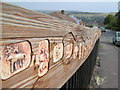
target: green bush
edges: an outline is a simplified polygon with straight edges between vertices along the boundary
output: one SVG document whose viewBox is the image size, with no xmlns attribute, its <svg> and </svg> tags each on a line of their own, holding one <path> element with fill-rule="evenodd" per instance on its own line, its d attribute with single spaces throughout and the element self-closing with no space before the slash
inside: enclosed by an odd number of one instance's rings
<svg viewBox="0 0 120 90">
<path fill-rule="evenodd" d="M 88 27 L 92 28 L 94 26 L 92 25 L 85 25 Z"/>
<path fill-rule="evenodd" d="M 108 24 L 106 28 L 108 29 L 112 29 L 113 26 L 110 24 Z"/>
<path fill-rule="evenodd" d="M 108 26 L 106 27 L 107 29 L 118 30 L 120 31 L 120 12 L 119 12 L 114 16 L 110 14 L 104 19 L 104 24 Z"/>
</svg>

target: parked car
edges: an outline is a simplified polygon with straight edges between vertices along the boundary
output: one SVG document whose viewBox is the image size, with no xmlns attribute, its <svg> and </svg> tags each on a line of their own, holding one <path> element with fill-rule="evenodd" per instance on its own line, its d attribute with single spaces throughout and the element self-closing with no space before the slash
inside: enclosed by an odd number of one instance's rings
<svg viewBox="0 0 120 90">
<path fill-rule="evenodd" d="M 114 37 L 113 38 L 113 44 L 118 45 L 116 46 L 120 46 L 120 32 L 116 32 Z"/>
<path fill-rule="evenodd" d="M 100 27 L 100 28 L 102 32 L 106 32 L 106 29 L 104 27 Z"/>
</svg>

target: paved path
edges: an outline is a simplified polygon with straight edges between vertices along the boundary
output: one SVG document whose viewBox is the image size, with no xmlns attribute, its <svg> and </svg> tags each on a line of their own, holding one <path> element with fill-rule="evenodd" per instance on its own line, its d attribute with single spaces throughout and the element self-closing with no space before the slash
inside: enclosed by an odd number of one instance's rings
<svg viewBox="0 0 120 90">
<path fill-rule="evenodd" d="M 118 52 L 119 48 L 113 45 L 112 42 L 112 38 L 114 34 L 114 32 L 108 31 L 107 32 L 103 32 L 100 40 L 100 44 L 99 51 L 98 55 L 99 55 L 101 62 L 100 61 L 101 65 L 101 66 L 100 68 L 102 72 L 101 73 L 104 78 L 105 78 L 105 82 L 101 85 L 101 88 L 118 88 Z M 119 54 L 120 56 L 120 51 Z"/>
</svg>

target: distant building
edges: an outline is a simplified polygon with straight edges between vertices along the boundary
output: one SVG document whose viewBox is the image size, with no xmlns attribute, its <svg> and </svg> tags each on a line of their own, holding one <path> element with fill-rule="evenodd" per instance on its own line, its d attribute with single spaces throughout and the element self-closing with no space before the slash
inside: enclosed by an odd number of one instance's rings
<svg viewBox="0 0 120 90">
<path fill-rule="evenodd" d="M 61 12 L 54 12 L 50 14 L 50 15 L 60 19 L 65 20 L 71 22 L 76 23 L 76 21 L 68 15 L 65 14 L 64 10 L 61 10 Z"/>
<path fill-rule="evenodd" d="M 81 25 L 85 25 L 85 23 L 81 20 L 78 19 L 72 15 L 70 17 L 74 19 L 75 20 L 77 24 Z"/>
<path fill-rule="evenodd" d="M 65 14 L 64 10 L 61 10 L 61 12 L 54 12 L 50 14 L 50 15 L 58 18 L 64 20 L 68 21 L 79 24 L 80 25 L 84 25 L 84 22 L 81 20 L 79 20 L 72 15 L 70 16 Z"/>
</svg>

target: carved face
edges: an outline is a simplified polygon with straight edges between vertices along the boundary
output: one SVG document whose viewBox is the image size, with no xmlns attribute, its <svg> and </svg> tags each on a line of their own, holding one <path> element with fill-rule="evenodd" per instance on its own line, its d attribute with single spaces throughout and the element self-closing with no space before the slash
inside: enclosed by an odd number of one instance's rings
<svg viewBox="0 0 120 90">
<path fill-rule="evenodd" d="M 63 43 L 59 43 L 54 47 L 53 56 L 53 61 L 54 63 L 61 59 L 63 55 Z"/>
<path fill-rule="evenodd" d="M 85 58 L 87 54 L 87 49 L 86 44 L 85 42 L 82 46 L 82 50 L 83 54 L 82 57 Z"/>
<path fill-rule="evenodd" d="M 37 58 L 39 67 L 38 70 L 38 76 L 40 77 L 44 75 L 48 70 L 49 54 L 49 45 L 48 40 L 44 40 L 39 43 L 39 48 Z"/>
<path fill-rule="evenodd" d="M 64 51 L 64 58 L 66 59 L 70 58 L 71 54 L 72 54 L 73 44 L 71 43 L 67 44 L 66 44 L 64 48 L 65 48 Z"/>
<path fill-rule="evenodd" d="M 21 71 L 29 66 L 31 58 L 31 49 L 30 44 L 26 41 L 22 42 L 21 42 L 14 44 L 12 44 L 7 46 L 2 49 L 2 57 L 1 55 L 2 59 L 1 63 L 2 65 L 2 71 L 1 75 L 2 79 L 6 79 Z"/>
<path fill-rule="evenodd" d="M 83 58 L 82 57 L 82 44 L 80 42 L 79 47 L 79 59 Z"/>
<path fill-rule="evenodd" d="M 73 59 L 76 59 L 78 55 L 79 50 L 78 46 L 75 46 L 74 49 L 73 55 Z"/>
<path fill-rule="evenodd" d="M 79 59 L 84 58 L 85 49 L 87 49 L 85 47 L 85 43 L 80 43 L 79 48 Z"/>
</svg>

